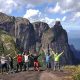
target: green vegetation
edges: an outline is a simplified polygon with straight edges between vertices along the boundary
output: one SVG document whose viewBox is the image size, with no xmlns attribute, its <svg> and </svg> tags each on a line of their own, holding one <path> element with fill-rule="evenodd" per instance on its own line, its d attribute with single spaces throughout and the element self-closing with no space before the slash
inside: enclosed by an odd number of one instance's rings
<svg viewBox="0 0 80 80">
<path fill-rule="evenodd" d="M 44 60 L 45 55 L 44 51 L 41 50 L 40 53 L 41 54 L 39 58 L 38 58 L 40 65 L 40 66 L 45 67 Z"/>
<path fill-rule="evenodd" d="M 80 65 L 76 66 L 68 66 L 64 67 L 64 70 L 66 70 L 72 73 L 71 74 L 70 76 L 72 77 L 72 80 L 80 80 Z"/>
<path fill-rule="evenodd" d="M 10 56 L 15 56 L 15 43 L 13 39 L 13 37 L 12 37 L 6 32 L 2 30 L 0 30 L 0 56 L 3 52 L 5 55 L 10 54 L 12 55 Z"/>
</svg>

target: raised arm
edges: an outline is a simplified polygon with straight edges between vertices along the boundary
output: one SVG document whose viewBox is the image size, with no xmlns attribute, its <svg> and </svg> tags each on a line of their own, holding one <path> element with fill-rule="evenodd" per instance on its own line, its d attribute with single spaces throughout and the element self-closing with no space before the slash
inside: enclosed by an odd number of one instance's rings
<svg viewBox="0 0 80 80">
<path fill-rule="evenodd" d="M 55 53 L 50 47 L 50 51 L 54 56 Z"/>
<path fill-rule="evenodd" d="M 38 57 L 42 55 L 40 54 L 39 54 Z"/>
<path fill-rule="evenodd" d="M 29 50 L 29 55 L 28 56 L 32 55 L 32 54 Z"/>
<path fill-rule="evenodd" d="M 9 54 L 5 56 L 10 56 L 12 54 Z"/>
<path fill-rule="evenodd" d="M 42 49 L 44 52 L 46 55 L 46 50 L 44 49 Z"/>
<path fill-rule="evenodd" d="M 64 49 L 59 55 L 60 56 L 64 53 Z"/>
<path fill-rule="evenodd" d="M 17 58 L 18 55 L 16 54 L 15 58 L 14 56 L 13 59 Z"/>
</svg>

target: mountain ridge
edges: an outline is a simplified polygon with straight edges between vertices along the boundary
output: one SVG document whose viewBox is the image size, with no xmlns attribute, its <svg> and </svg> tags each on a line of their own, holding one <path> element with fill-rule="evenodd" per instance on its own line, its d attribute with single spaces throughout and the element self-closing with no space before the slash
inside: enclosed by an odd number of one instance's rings
<svg viewBox="0 0 80 80">
<path fill-rule="evenodd" d="M 59 53 L 63 51 L 64 49 L 64 54 L 61 58 L 61 63 L 64 64 L 72 64 L 74 63 L 72 59 L 74 58 L 74 56 L 70 48 L 68 41 L 68 36 L 66 30 L 64 30 L 60 22 L 61 21 L 56 21 L 55 25 L 54 25 L 51 29 L 47 23 L 41 22 L 29 23 L 31 22 L 27 19 L 19 17 L 19 18 L 12 16 L 11 17 L 1 13 L 0 18 L 0 28 L 7 32 L 12 36 L 14 36 L 16 40 L 15 39 L 16 46 L 23 49 L 24 50 L 34 49 L 38 48 L 42 48 L 42 47 L 46 49 L 52 48 L 54 51 Z M 47 51 L 48 53 L 48 50 Z"/>
</svg>

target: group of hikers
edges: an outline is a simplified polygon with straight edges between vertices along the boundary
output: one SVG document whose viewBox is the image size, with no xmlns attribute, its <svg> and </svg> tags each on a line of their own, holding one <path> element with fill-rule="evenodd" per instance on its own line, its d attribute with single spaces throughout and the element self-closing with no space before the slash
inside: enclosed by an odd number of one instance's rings
<svg viewBox="0 0 80 80">
<path fill-rule="evenodd" d="M 22 52 L 17 52 L 19 53 L 15 55 L 17 56 L 13 57 L 9 54 L 5 56 L 3 53 L 1 57 L 0 55 L 0 59 L 1 71 L 2 75 L 4 71 L 4 70 L 8 73 L 10 71 L 14 72 L 17 71 L 15 72 L 22 71 L 23 69 L 24 66 L 24 70 L 25 72 L 26 70 L 29 71 L 30 70 L 29 67 L 30 60 L 29 57 L 33 59 L 32 60 L 31 64 L 33 61 L 34 71 L 40 71 L 40 68 L 38 67 L 40 67 L 38 59 L 38 58 L 43 55 L 40 53 L 38 52 L 40 51 L 34 50 L 34 52 L 30 51 L 32 50 L 26 50 L 28 51 L 24 51 L 21 53 Z M 43 64 L 47 63 L 46 64 L 46 69 L 49 69 L 51 64 L 51 56 L 55 57 L 54 58 L 54 70 L 60 70 L 60 59 L 61 55 L 65 52 L 63 51 L 60 53 L 55 53 L 50 47 L 50 52 L 48 53 L 49 52 L 45 49 L 41 48 L 41 51 L 44 52 L 45 56 L 44 55 L 42 62 L 43 60 Z M 16 69 L 14 71 L 14 63 L 13 62 L 15 58 L 17 63 L 16 65 Z"/>
</svg>

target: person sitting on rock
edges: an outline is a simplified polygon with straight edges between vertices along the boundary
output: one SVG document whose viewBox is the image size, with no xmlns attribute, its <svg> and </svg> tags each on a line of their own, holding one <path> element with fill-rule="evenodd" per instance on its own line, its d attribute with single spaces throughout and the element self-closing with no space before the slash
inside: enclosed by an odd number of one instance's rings
<svg viewBox="0 0 80 80">
<path fill-rule="evenodd" d="M 51 49 L 51 51 L 54 56 L 54 70 L 60 70 L 60 59 L 61 55 L 64 53 L 64 49 L 60 54 L 56 53 Z"/>
</svg>

